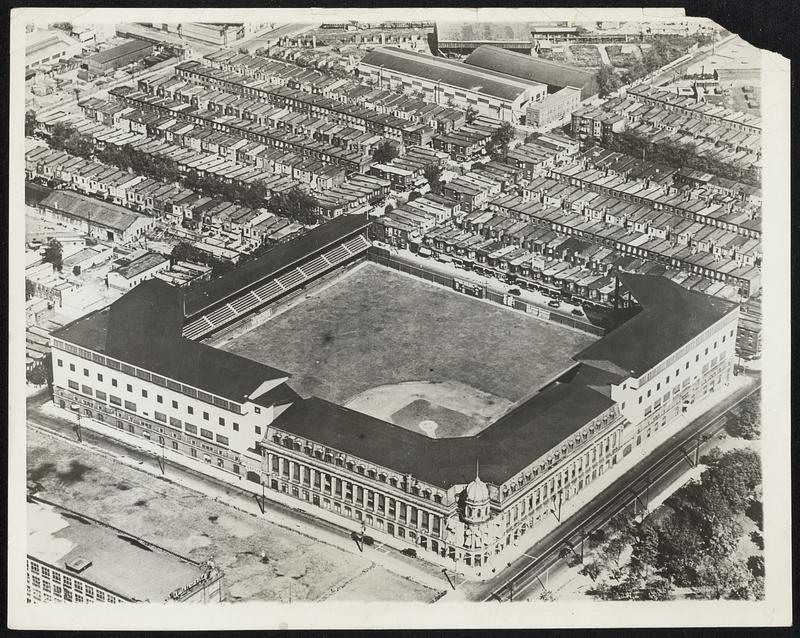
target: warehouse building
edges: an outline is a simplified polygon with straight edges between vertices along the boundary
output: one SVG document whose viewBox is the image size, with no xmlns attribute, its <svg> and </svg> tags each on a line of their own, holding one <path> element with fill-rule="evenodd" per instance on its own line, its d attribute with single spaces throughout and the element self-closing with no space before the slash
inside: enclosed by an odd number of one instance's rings
<svg viewBox="0 0 800 638">
<path fill-rule="evenodd" d="M 142 237 L 146 231 L 152 228 L 155 222 L 154 218 L 139 214 L 117 205 L 74 192 L 65 190 L 56 190 L 38 203 L 38 208 L 46 218 L 56 222 L 65 223 L 99 240 L 125 244 Z"/>
<path fill-rule="evenodd" d="M 599 89 L 595 74 L 588 70 L 528 55 L 524 55 L 495 46 L 480 46 L 464 60 L 465 64 L 491 72 L 500 73 L 530 81 L 547 84 L 549 93 L 554 93 L 566 87 L 576 87 L 580 89 L 581 95 L 580 99 L 585 100 L 599 93 Z"/>
<path fill-rule="evenodd" d="M 81 66 L 88 74 L 89 78 L 101 75 L 140 60 L 152 54 L 154 44 L 141 40 L 136 39 L 127 41 L 90 56 Z"/>
<path fill-rule="evenodd" d="M 27 529 L 27 603 L 67 602 L 72 603 L 178 602 L 207 603 L 222 602 L 225 598 L 225 584 L 223 572 L 210 560 L 200 563 L 176 554 L 114 527 L 29 494 L 26 507 Z"/>
<path fill-rule="evenodd" d="M 61 30 L 56 29 L 52 30 L 41 30 L 26 34 L 25 41 L 25 71 L 33 71 L 44 65 L 54 64 L 63 59 L 64 60 L 81 54 L 82 50 L 81 42 L 69 36 Z"/>
<path fill-rule="evenodd" d="M 456 61 L 389 47 L 383 47 L 367 53 L 358 66 L 359 75 L 375 86 L 407 93 L 420 93 L 425 100 L 438 104 L 450 104 L 463 109 L 474 108 L 479 114 L 516 124 L 525 122 L 526 110 L 529 104 L 543 100 L 547 94 L 547 88 L 545 84 L 493 71 L 488 71 Z"/>
</svg>

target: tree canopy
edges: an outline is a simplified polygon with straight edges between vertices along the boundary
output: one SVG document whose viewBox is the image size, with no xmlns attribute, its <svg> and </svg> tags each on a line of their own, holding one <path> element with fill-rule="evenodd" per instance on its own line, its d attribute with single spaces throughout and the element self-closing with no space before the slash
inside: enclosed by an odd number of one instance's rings
<svg viewBox="0 0 800 638">
<path fill-rule="evenodd" d="M 37 121 L 35 112 L 32 110 L 27 110 L 25 114 L 25 136 L 30 137 L 35 133 Z"/>
<path fill-rule="evenodd" d="M 597 80 L 600 97 L 605 97 L 616 90 L 621 87 L 623 83 L 620 77 L 612 66 L 605 64 L 601 64 L 600 68 L 597 75 Z"/>
<path fill-rule="evenodd" d="M 269 201 L 266 208 L 277 215 L 283 216 L 303 224 L 314 224 L 318 222 L 318 218 L 313 209 L 319 204 L 316 198 L 296 187 L 287 192 L 274 195 Z"/>
<path fill-rule="evenodd" d="M 500 127 L 493 132 L 486 145 L 486 152 L 493 160 L 504 161 L 508 152 L 510 143 L 514 137 L 515 131 L 510 123 L 504 122 Z"/>
<path fill-rule="evenodd" d="M 743 402 L 739 409 L 738 413 L 730 415 L 726 423 L 726 430 L 731 436 L 743 438 L 747 440 L 752 440 L 760 437 L 761 423 L 760 403 L 757 398 L 750 397 Z"/>
<path fill-rule="evenodd" d="M 377 145 L 373 154 L 373 158 L 376 162 L 384 164 L 390 162 L 395 158 L 399 156 L 399 152 L 394 144 L 387 140 Z"/>
<path fill-rule="evenodd" d="M 51 263 L 57 272 L 61 272 L 63 264 L 63 249 L 61 244 L 56 238 L 51 238 L 44 250 L 42 258 L 44 262 Z"/>
<path fill-rule="evenodd" d="M 438 194 L 441 191 L 442 183 L 441 177 L 443 168 L 437 164 L 433 163 L 425 167 L 424 172 L 424 176 L 428 183 L 431 189 L 431 191 Z"/>
</svg>

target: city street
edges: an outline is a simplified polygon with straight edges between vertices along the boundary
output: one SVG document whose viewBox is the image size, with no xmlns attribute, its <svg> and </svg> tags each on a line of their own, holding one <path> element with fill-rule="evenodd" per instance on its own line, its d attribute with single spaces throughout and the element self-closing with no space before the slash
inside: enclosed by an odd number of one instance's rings
<svg viewBox="0 0 800 638">
<path fill-rule="evenodd" d="M 374 600 L 397 600 L 398 595 L 428 601 L 438 598 L 448 585 L 440 569 L 423 561 L 407 557 L 377 541 L 373 545 L 360 548 L 352 538 L 350 531 L 268 499 L 263 512 L 253 495 L 207 475 L 167 462 L 162 475 L 158 457 L 141 449 L 133 448 L 84 427 L 80 428 L 79 442 L 74 421 L 56 416 L 53 409 L 41 408 L 50 399 L 45 389 L 27 399 L 27 416 L 29 436 L 49 437 L 51 450 L 62 448 L 62 455 L 69 466 L 105 467 L 109 463 L 118 464 L 120 476 L 124 470 L 128 477 L 126 482 L 150 492 L 157 490 L 159 497 L 150 507 L 156 508 L 141 523 L 144 527 L 140 534 L 157 543 L 159 534 L 165 533 L 159 511 L 169 512 L 184 503 L 186 490 L 201 498 L 197 501 L 225 505 L 232 516 L 240 517 L 240 525 L 253 525 L 249 522 L 260 518 L 266 533 L 281 537 L 288 536 L 287 543 L 314 540 L 308 550 L 308 576 L 312 575 L 319 564 L 328 563 L 322 572 L 331 572 L 340 579 L 330 583 L 330 589 L 311 589 L 307 595 L 315 599 L 335 594 L 338 599 L 347 598 L 349 589 L 361 590 L 360 570 L 372 580 L 374 570 L 386 574 L 383 587 L 372 587 Z M 241 551 L 229 557 L 236 569 L 242 559 Z M 91 457 L 91 463 L 77 460 L 79 455 Z M 300 586 L 295 591 L 295 599 L 302 599 Z M 304 554 L 299 554 L 294 560 L 305 562 Z M 241 567 L 252 571 L 253 566 L 248 563 Z M 51 498 L 59 501 L 59 494 L 51 494 Z M 244 591 L 241 599 L 250 599 Z M 312 557 L 311 547 L 316 547 Z"/>
<path fill-rule="evenodd" d="M 693 464 L 692 455 L 701 455 L 715 445 L 713 435 L 725 425 L 724 416 L 749 395 L 760 389 L 760 376 L 756 376 L 749 385 L 733 393 L 669 439 L 551 533 L 527 549 L 521 558 L 511 564 L 506 570 L 490 580 L 480 583 L 465 583 L 463 587 L 466 597 L 471 600 L 522 600 L 546 586 L 550 576 L 566 568 L 566 559 L 560 558 L 560 552 L 568 542 L 578 549 L 583 538 L 603 525 L 626 507 L 633 513 L 647 506 L 648 494 L 655 494 L 674 481 Z"/>
</svg>

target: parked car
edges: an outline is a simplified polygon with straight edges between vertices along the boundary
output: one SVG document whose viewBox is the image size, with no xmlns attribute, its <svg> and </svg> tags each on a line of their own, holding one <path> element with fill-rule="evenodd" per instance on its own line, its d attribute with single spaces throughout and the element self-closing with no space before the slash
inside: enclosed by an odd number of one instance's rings
<svg viewBox="0 0 800 638">
<path fill-rule="evenodd" d="M 584 315 L 583 311 L 580 309 L 576 308 L 571 311 L 571 314 L 576 316 L 583 317 Z"/>
<path fill-rule="evenodd" d="M 408 548 L 401 550 L 401 553 L 406 556 L 410 557 L 415 558 L 417 557 L 417 553 L 415 549 L 411 548 Z"/>
<path fill-rule="evenodd" d="M 561 302 L 555 299 L 550 300 L 547 305 L 552 308 L 559 308 L 561 304 Z"/>
<path fill-rule="evenodd" d="M 520 289 L 518 288 L 512 288 L 507 292 L 511 295 L 519 296 L 521 293 Z"/>
</svg>

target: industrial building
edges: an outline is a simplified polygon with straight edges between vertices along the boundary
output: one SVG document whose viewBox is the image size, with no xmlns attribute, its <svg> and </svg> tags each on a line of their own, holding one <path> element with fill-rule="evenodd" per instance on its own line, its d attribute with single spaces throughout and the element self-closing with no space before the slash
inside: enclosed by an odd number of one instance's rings
<svg viewBox="0 0 800 638">
<path fill-rule="evenodd" d="M 26 34 L 25 41 L 25 72 L 35 70 L 44 65 L 54 64 L 63 59 L 67 59 L 82 54 L 82 42 L 57 29 L 52 30 L 41 30 Z"/>
<path fill-rule="evenodd" d="M 588 70 L 553 61 L 521 54 L 495 46 L 486 45 L 479 47 L 464 60 L 465 64 L 494 73 L 499 73 L 533 82 L 543 83 L 548 86 L 548 93 L 555 93 L 566 87 L 576 87 L 580 89 L 580 101 L 585 100 L 599 93 L 599 88 L 595 73 Z"/>
<path fill-rule="evenodd" d="M 142 40 L 135 39 L 126 41 L 88 57 L 81 67 L 87 73 L 89 78 L 101 75 L 140 60 L 152 54 L 153 50 L 153 44 Z"/>
<path fill-rule="evenodd" d="M 361 61 L 358 68 L 360 76 L 375 86 L 407 93 L 420 93 L 425 100 L 438 104 L 450 104 L 463 109 L 473 108 L 480 114 L 515 124 L 524 123 L 528 104 L 544 100 L 547 94 L 547 84 L 492 71 L 488 71 L 453 60 L 411 52 L 391 47 L 383 47 L 369 52 Z"/>
<path fill-rule="evenodd" d="M 119 300 L 56 331 L 52 334 L 54 400 L 59 407 L 73 410 L 113 437 L 170 450 L 173 459 L 249 490 L 287 500 L 310 513 L 326 511 L 347 527 L 365 530 L 392 545 L 415 548 L 426 559 L 477 574 L 511 552 L 517 539 L 555 516 L 558 520 L 601 489 L 613 475 L 685 424 L 694 403 L 713 395 L 732 381 L 738 305 L 686 289 L 662 276 L 620 274 L 620 296 L 634 316 L 577 354 L 567 369 L 473 436 L 434 439 L 313 396 L 302 398 L 292 389 L 291 374 L 195 341 L 213 332 L 240 323 L 274 300 L 290 295 L 312 279 L 333 274 L 340 265 L 354 263 L 367 255 L 369 222 L 364 217 L 343 216 L 283 245 L 219 278 L 187 290 L 172 287 L 156 278 L 142 283 Z"/>
<path fill-rule="evenodd" d="M 27 530 L 27 603 L 65 602 L 70 603 L 182 602 L 199 603 L 222 602 L 225 598 L 224 573 L 209 560 L 202 564 L 175 554 L 156 545 L 80 513 L 71 511 L 29 493 L 26 506 Z"/>
<path fill-rule="evenodd" d="M 124 244 L 139 238 L 154 225 L 155 219 L 132 211 L 118 205 L 67 190 L 56 190 L 38 203 L 38 208 L 45 218 L 70 225 L 84 233 L 103 241 L 115 242 Z"/>
</svg>

